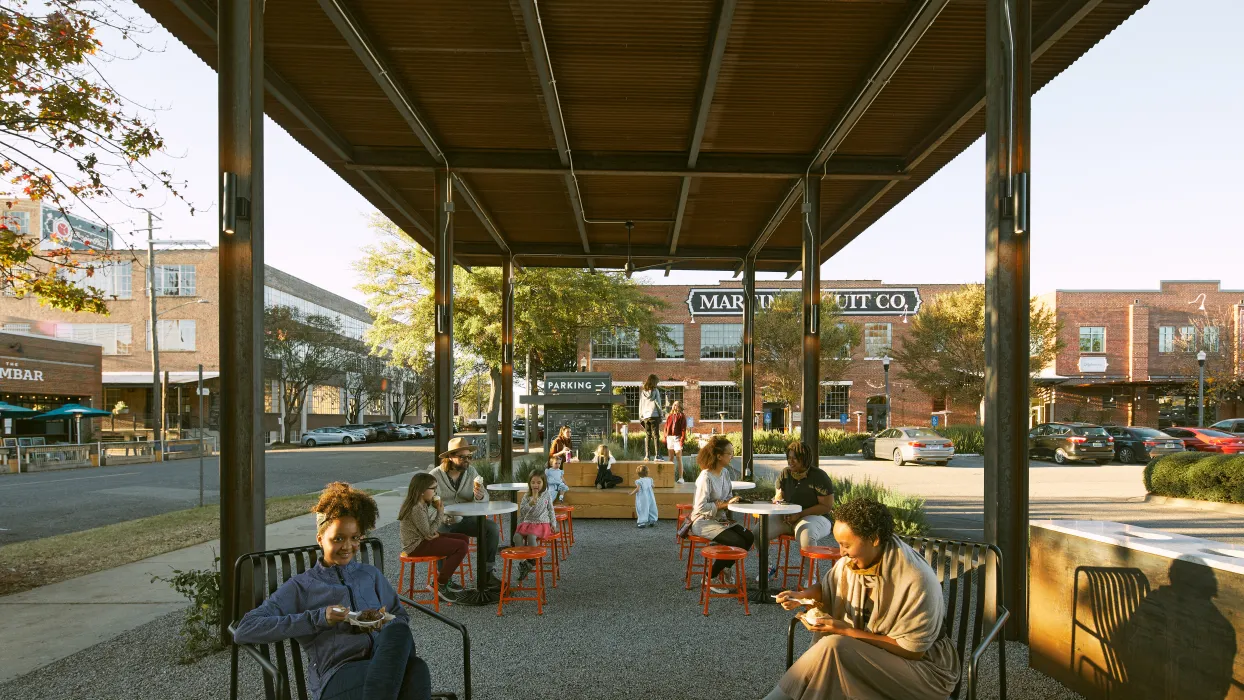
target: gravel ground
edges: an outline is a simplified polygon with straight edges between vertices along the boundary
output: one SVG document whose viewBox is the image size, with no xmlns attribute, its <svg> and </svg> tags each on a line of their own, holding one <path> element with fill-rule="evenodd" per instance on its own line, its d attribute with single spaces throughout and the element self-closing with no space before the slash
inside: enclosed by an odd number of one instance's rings
<svg viewBox="0 0 1244 700">
<path fill-rule="evenodd" d="M 770 690 L 783 671 L 786 624 L 790 615 L 774 605 L 753 606 L 749 617 L 732 601 L 713 601 L 709 617 L 701 616 L 696 591 L 684 591 L 671 524 L 639 531 L 628 521 L 582 521 L 576 524 L 577 543 L 564 567 L 561 585 L 550 593 L 544 616 L 536 616 L 534 603 L 511 603 L 499 619 L 494 608 L 441 607 L 448 615 L 465 623 L 471 632 L 475 698 L 548 698 L 761 698 Z M 0 698 L 63 700 L 73 698 L 155 700 L 226 698 L 230 655 L 222 652 L 188 667 L 175 664 L 180 613 L 175 613 L 1 686 Z M 412 618 L 419 654 L 430 662 L 436 687 L 461 692 L 460 638 L 445 626 L 416 618 Z M 1008 696 L 1014 700 L 1077 698 L 1060 684 L 1027 668 L 1027 647 L 1008 644 Z M 397 527 L 394 523 L 375 532 L 385 542 L 387 575 L 396 581 Z M 258 667 L 244 661 L 242 675 L 245 698 L 263 698 Z M 997 697 L 993 654 L 986 657 L 981 697 Z"/>
</svg>

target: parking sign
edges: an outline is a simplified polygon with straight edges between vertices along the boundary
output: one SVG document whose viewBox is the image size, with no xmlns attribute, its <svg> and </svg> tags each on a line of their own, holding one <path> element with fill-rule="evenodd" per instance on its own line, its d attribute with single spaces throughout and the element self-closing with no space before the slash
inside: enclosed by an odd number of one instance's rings
<svg viewBox="0 0 1244 700">
<path fill-rule="evenodd" d="M 840 423 L 845 425 L 848 421 L 848 414 L 844 412 L 840 414 Z"/>
<path fill-rule="evenodd" d="M 939 416 L 933 415 L 931 418 L 931 426 L 935 428 L 939 426 Z"/>
</svg>

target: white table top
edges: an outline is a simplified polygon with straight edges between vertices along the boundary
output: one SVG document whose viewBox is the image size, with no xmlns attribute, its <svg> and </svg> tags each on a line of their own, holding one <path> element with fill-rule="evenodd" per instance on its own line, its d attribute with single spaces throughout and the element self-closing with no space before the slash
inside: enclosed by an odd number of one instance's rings
<svg viewBox="0 0 1244 700">
<path fill-rule="evenodd" d="M 517 482 L 511 482 L 507 483 L 497 483 L 487 485 L 486 489 L 493 491 L 520 491 L 527 490 L 529 487 L 527 483 Z"/>
<path fill-rule="evenodd" d="M 754 482 L 744 481 L 733 481 L 732 479 L 731 484 L 732 490 L 740 491 L 753 489 L 757 486 Z"/>
<path fill-rule="evenodd" d="M 484 502 L 449 504 L 444 507 L 444 512 L 449 515 L 470 517 L 475 516 L 486 516 L 513 512 L 518 510 L 518 504 L 506 501 L 490 501 Z"/>
<path fill-rule="evenodd" d="M 756 515 L 785 515 L 796 514 L 802 511 L 802 506 L 791 504 L 755 503 L 748 504 L 738 503 L 729 504 L 728 509 L 731 511 Z"/>
</svg>

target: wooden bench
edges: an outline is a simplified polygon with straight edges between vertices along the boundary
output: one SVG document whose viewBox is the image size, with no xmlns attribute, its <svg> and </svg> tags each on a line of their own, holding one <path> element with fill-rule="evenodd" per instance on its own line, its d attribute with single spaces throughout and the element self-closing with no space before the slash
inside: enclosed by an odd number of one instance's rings
<svg viewBox="0 0 1244 700">
<path fill-rule="evenodd" d="M 964 666 L 959 681 L 951 697 L 957 700 L 975 700 L 979 662 L 990 643 L 997 642 L 999 699 L 1006 700 L 1004 639 L 1001 633 L 1010 613 L 1000 602 L 1002 595 L 1002 553 L 996 546 L 983 543 L 919 537 L 901 537 L 924 557 L 937 574 L 946 602 L 946 617 L 943 623 L 943 634 L 951 639 Z M 787 669 L 793 664 L 795 630 L 803 626 L 798 619 L 792 619 L 788 629 L 787 652 Z M 983 633 L 985 623 L 991 624 L 989 630 Z"/>
<path fill-rule="evenodd" d="M 228 630 L 232 634 L 241 618 L 243 581 L 249 581 L 246 611 L 255 608 L 290 578 L 313 567 L 322 552 L 318 544 L 246 554 L 237 559 L 232 615 Z M 230 700 L 238 700 L 239 650 L 246 652 L 263 670 L 266 700 L 291 700 L 291 671 L 299 700 L 308 700 L 301 647 L 293 638 L 284 641 L 266 644 L 231 644 L 231 661 Z M 469 635 L 465 626 L 399 594 L 400 601 L 408 607 L 458 630 L 462 638 L 464 699 L 469 700 L 472 696 Z M 378 538 L 367 538 L 362 542 L 358 556 L 360 561 L 384 571 L 383 545 Z M 433 693 L 434 698 L 456 700 L 456 693 Z"/>
<path fill-rule="evenodd" d="M 639 461 L 619 461 L 612 465 L 611 473 L 623 479 L 616 488 L 633 488 L 637 476 L 636 469 L 640 464 L 647 464 L 649 468 L 649 477 L 653 479 L 655 488 L 672 488 L 675 484 L 674 464 L 668 461 L 647 462 Z M 594 488 L 597 471 L 596 461 L 586 461 L 582 462 L 568 462 L 564 466 L 566 484 L 572 488 Z"/>
</svg>

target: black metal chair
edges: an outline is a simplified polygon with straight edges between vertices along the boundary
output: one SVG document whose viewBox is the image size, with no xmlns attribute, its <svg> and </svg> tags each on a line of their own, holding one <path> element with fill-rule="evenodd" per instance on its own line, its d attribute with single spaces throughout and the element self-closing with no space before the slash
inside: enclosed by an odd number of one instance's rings
<svg viewBox="0 0 1244 700">
<path fill-rule="evenodd" d="M 290 578 L 313 567 L 321 552 L 318 544 L 246 554 L 237 559 L 234 592 L 234 604 L 228 628 L 232 634 L 241 616 L 243 581 L 249 582 L 249 596 L 245 599 L 246 611 L 256 607 Z M 231 644 L 231 665 L 230 700 L 238 700 L 239 650 L 246 652 L 264 671 L 265 700 L 291 700 L 290 663 L 298 700 L 307 700 L 308 696 L 300 646 L 294 639 L 267 644 Z M 472 698 L 469 634 L 465 626 L 400 594 L 399 600 L 408 607 L 458 630 L 462 638 L 463 660 L 463 684 L 465 700 Z M 359 560 L 384 571 L 383 545 L 378 538 L 366 538 L 360 547 Z M 455 693 L 435 693 L 432 697 L 457 700 Z"/>
<path fill-rule="evenodd" d="M 937 574 L 947 605 L 943 634 L 952 640 L 965 667 L 951 697 L 955 699 L 976 700 L 979 661 L 989 645 L 996 640 L 999 658 L 998 669 L 999 699 L 1006 700 L 1004 639 L 1001 634 L 1010 613 L 1000 601 L 1002 594 L 1002 554 L 996 546 L 982 543 L 921 537 L 902 537 L 905 541 L 924 557 Z M 787 669 L 794 663 L 794 641 L 796 628 L 802 626 L 798 619 L 792 619 L 788 629 L 787 652 Z M 984 624 L 991 621 L 991 627 L 985 633 Z"/>
</svg>

